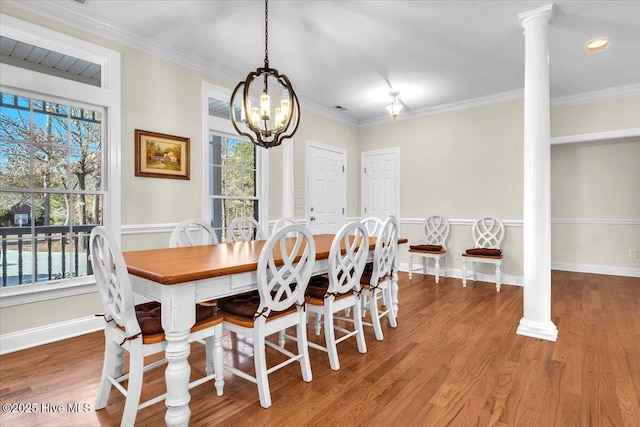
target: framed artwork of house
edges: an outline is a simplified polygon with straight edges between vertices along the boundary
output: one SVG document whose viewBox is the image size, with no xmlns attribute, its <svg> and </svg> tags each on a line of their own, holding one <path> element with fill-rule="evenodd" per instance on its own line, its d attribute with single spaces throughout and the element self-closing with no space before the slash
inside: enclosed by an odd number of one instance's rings
<svg viewBox="0 0 640 427">
<path fill-rule="evenodd" d="M 134 137 L 135 145 L 135 176 L 160 178 L 181 179 L 190 180 L 190 138 L 175 136 L 154 132 L 136 129 Z"/>
</svg>

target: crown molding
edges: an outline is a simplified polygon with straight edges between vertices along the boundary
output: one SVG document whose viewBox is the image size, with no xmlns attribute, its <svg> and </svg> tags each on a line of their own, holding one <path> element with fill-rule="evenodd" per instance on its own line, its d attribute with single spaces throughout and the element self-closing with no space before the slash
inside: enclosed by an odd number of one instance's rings
<svg viewBox="0 0 640 427">
<path fill-rule="evenodd" d="M 48 0 L 26 1 L 5 0 L 4 3 L 56 21 L 74 28 L 141 51 L 194 70 L 215 78 L 230 82 L 242 80 L 245 76 L 231 69 L 209 61 L 205 61 L 198 57 L 186 54 L 180 49 L 170 44 L 147 39 L 125 30 L 119 27 L 79 13 L 85 6 L 72 1 L 64 2 Z"/>
<path fill-rule="evenodd" d="M 523 98 L 524 94 L 524 89 L 518 89 L 507 91 L 475 98 L 419 109 L 413 109 L 410 113 L 401 115 L 394 121 L 399 121 L 426 116 L 440 114 L 448 112 L 457 111 L 506 102 L 518 99 Z M 390 122 L 388 121 L 389 115 L 385 115 L 378 118 L 360 121 L 359 124 L 362 127 L 366 127 Z"/>
<path fill-rule="evenodd" d="M 357 120 L 344 115 L 345 114 L 340 113 L 333 108 L 326 107 L 298 95 L 300 103 L 305 109 L 316 113 L 332 119 L 349 126 L 357 127 L 361 123 Z"/>
<path fill-rule="evenodd" d="M 552 108 L 596 101 L 636 95 L 640 94 L 640 83 L 633 84 L 608 88 L 576 94 L 557 97 L 551 99 L 551 106 Z"/>
<path fill-rule="evenodd" d="M 188 54 L 172 45 L 143 38 L 121 28 L 81 14 L 79 8 L 87 7 L 73 1 L 65 2 L 50 0 L 28 1 L 3 0 L 3 4 L 15 7 L 95 35 L 158 57 L 220 80 L 232 85 L 236 82 L 244 79 L 245 75 L 227 67 Z M 394 122 L 501 103 L 523 98 L 524 89 L 516 89 L 470 99 L 418 109 L 402 114 Z M 640 83 L 551 98 L 551 108 L 640 94 Z M 359 121 L 299 96 L 300 104 L 306 109 L 350 126 L 365 127 L 389 123 L 389 117 L 386 113 L 376 118 Z"/>
</svg>

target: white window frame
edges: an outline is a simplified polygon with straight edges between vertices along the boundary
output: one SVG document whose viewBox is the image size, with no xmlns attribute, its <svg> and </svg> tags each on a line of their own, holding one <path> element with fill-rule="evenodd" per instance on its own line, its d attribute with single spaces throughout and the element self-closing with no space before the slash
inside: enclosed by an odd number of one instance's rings
<svg viewBox="0 0 640 427">
<path fill-rule="evenodd" d="M 103 170 L 106 193 L 103 202 L 103 222 L 113 233 L 120 244 L 121 226 L 121 99 L 120 56 L 118 52 L 0 13 L 0 35 L 101 65 L 101 86 L 97 87 L 5 64 L 0 64 L 0 90 L 9 93 L 26 91 L 34 95 L 64 100 L 70 104 L 76 103 L 92 105 L 104 109 L 103 141 L 106 145 L 104 166 Z M 0 307 L 5 307 L 93 292 L 97 290 L 93 275 L 73 279 L 0 288 Z"/>
<path fill-rule="evenodd" d="M 237 134 L 230 120 L 209 115 L 208 98 L 223 99 L 230 99 L 232 91 L 228 89 L 203 81 L 202 120 L 203 125 L 202 144 L 202 152 L 201 156 L 203 176 L 202 181 L 202 210 L 202 221 L 211 222 L 211 205 L 209 191 L 209 137 L 210 133 L 228 136 L 232 138 L 244 140 L 245 138 Z M 268 160 L 269 156 L 267 150 L 259 147 L 256 150 L 256 193 L 258 200 L 258 220 L 262 228 L 263 235 L 268 235 L 268 227 L 264 227 L 268 222 L 268 203 L 269 199 L 268 188 L 269 164 Z"/>
</svg>

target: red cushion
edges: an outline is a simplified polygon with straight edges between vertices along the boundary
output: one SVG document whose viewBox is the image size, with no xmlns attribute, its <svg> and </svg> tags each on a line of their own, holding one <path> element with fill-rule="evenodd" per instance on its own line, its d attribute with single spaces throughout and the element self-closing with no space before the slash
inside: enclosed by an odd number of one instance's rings
<svg viewBox="0 0 640 427">
<path fill-rule="evenodd" d="M 136 305 L 135 309 L 136 315 L 141 331 L 143 335 L 151 335 L 165 332 L 163 331 L 161 320 L 161 304 L 157 302 L 150 302 L 142 304 Z M 196 307 L 196 322 L 201 321 L 213 316 L 215 312 L 213 307 L 209 306 L 203 306 L 198 304 Z"/>
<path fill-rule="evenodd" d="M 440 245 L 435 245 L 425 244 L 423 245 L 412 245 L 410 246 L 410 250 L 424 251 L 427 252 L 435 252 L 440 251 L 444 248 Z"/>
<path fill-rule="evenodd" d="M 305 291 L 305 296 L 320 299 L 324 299 L 325 296 L 328 289 L 328 283 L 319 282 L 313 283 L 310 282 Z"/>
<path fill-rule="evenodd" d="M 368 273 L 370 275 L 373 270 L 373 262 L 367 262 L 363 271 L 363 275 L 364 273 Z"/>
<path fill-rule="evenodd" d="M 502 251 L 500 249 L 492 248 L 472 248 L 466 250 L 466 254 L 472 255 L 493 256 L 498 256 L 502 255 Z"/>
<path fill-rule="evenodd" d="M 256 292 L 252 293 L 229 297 L 218 300 L 218 307 L 226 312 L 240 316 L 252 318 L 257 311 L 260 303 L 260 295 Z"/>
</svg>

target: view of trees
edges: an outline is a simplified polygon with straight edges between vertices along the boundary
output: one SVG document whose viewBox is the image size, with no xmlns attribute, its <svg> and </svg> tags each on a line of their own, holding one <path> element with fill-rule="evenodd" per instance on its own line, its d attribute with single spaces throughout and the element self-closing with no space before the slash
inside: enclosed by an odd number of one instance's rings
<svg viewBox="0 0 640 427">
<path fill-rule="evenodd" d="M 10 94 L 2 93 L 0 104 L 0 198 L 2 225 L 8 226 L 7 219 L 11 219 L 11 207 L 21 202 L 31 206 L 30 219 L 34 219 L 36 225 L 65 225 L 98 224 L 102 222 L 102 197 L 98 194 L 90 194 L 86 192 L 100 192 L 102 184 L 101 155 L 102 113 L 97 111 Z"/>
<path fill-rule="evenodd" d="M 257 217 L 258 201 L 256 195 L 256 158 L 255 147 L 251 142 L 212 135 L 211 140 L 211 153 L 213 165 L 210 194 L 214 197 L 212 203 L 213 224 L 214 228 L 224 231 L 230 222 L 238 216 Z"/>
<path fill-rule="evenodd" d="M 2 286 L 31 283 L 90 274 L 87 257 L 88 234 L 93 224 L 102 224 L 102 115 L 100 111 L 7 93 L 0 93 L 0 235 L 2 239 Z"/>
</svg>

